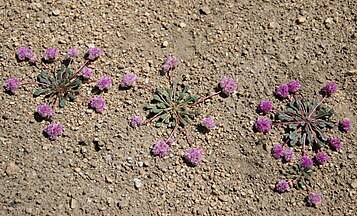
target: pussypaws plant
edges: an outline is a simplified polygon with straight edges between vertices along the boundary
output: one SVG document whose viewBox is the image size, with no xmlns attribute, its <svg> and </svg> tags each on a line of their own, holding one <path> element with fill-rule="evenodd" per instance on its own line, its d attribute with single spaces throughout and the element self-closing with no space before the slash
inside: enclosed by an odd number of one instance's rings
<svg viewBox="0 0 357 216">
<path fill-rule="evenodd" d="M 166 138 L 157 142 L 152 148 L 151 153 L 155 156 L 163 157 L 167 156 L 171 145 L 173 144 L 174 137 L 177 131 L 182 130 L 185 134 L 190 147 L 182 157 L 191 165 L 196 166 L 202 161 L 204 152 L 201 147 L 193 148 L 194 144 L 188 130 L 188 126 L 194 124 L 197 119 L 200 119 L 200 125 L 208 131 L 215 128 L 215 123 L 212 117 L 208 116 L 203 116 L 197 105 L 208 99 L 218 95 L 223 94 L 227 96 L 233 93 L 236 89 L 236 82 L 228 77 L 223 77 L 219 83 L 220 90 L 208 96 L 204 97 L 193 95 L 189 90 L 189 84 L 180 84 L 173 74 L 173 70 L 181 63 L 176 57 L 169 55 L 162 67 L 162 70 L 168 79 L 167 82 L 167 86 L 163 87 L 154 88 L 150 86 L 138 83 L 136 74 L 131 73 L 125 75 L 121 83 L 121 88 L 129 88 L 133 86 L 141 87 L 145 87 L 153 92 L 151 103 L 144 106 L 144 109 L 148 112 L 148 116 L 146 120 L 142 120 L 140 116 L 136 115 L 132 117 L 130 125 L 135 128 L 142 125 L 147 125 L 151 123 L 158 127 L 166 126 L 171 129 L 170 135 Z"/>
<path fill-rule="evenodd" d="M 351 125 L 350 119 L 343 119 L 338 124 L 331 119 L 335 112 L 333 109 L 322 105 L 326 100 L 336 92 L 337 88 L 336 84 L 332 82 L 327 83 L 320 91 L 323 97 L 321 100 L 310 100 L 302 95 L 299 91 L 301 87 L 300 83 L 294 79 L 290 83 L 281 85 L 276 89 L 275 94 L 280 99 L 288 101 L 284 110 L 274 110 L 274 117 L 272 120 L 265 117 L 259 118 L 255 124 L 255 129 L 260 132 L 267 133 L 271 130 L 271 126 L 284 126 L 285 133 L 282 139 L 283 143 L 275 145 L 272 150 L 272 156 L 276 159 L 282 158 L 283 162 L 288 162 L 292 164 L 291 168 L 285 172 L 285 179 L 280 180 L 276 185 L 276 191 L 281 193 L 289 191 L 292 188 L 308 190 L 309 194 L 307 201 L 310 206 L 316 206 L 321 203 L 321 198 L 319 194 L 313 192 L 317 180 L 316 171 L 317 167 L 328 162 L 329 158 L 325 151 L 329 145 L 333 151 L 338 151 L 342 148 L 342 144 L 339 138 L 328 137 L 327 132 L 331 129 L 339 127 L 342 132 L 349 132 Z M 266 114 L 273 110 L 273 104 L 267 100 L 261 102 L 258 108 L 259 112 Z M 299 147 L 301 150 L 301 156 L 296 157 L 295 152 Z"/>
<path fill-rule="evenodd" d="M 78 49 L 74 48 L 69 49 L 66 58 L 60 62 L 57 61 L 58 51 L 56 48 L 50 48 L 46 50 L 42 58 L 39 60 L 29 47 L 20 47 L 16 53 L 17 60 L 21 62 L 28 61 L 31 65 L 35 65 L 40 70 L 36 80 L 32 82 L 20 82 L 19 78 L 9 78 L 4 85 L 4 90 L 10 94 L 16 94 L 17 90 L 22 86 L 30 84 L 37 86 L 32 96 L 36 97 L 43 96 L 44 103 L 40 104 L 36 110 L 40 117 L 51 122 L 44 130 L 45 134 L 47 134 L 50 140 L 56 140 L 63 132 L 63 126 L 59 123 L 55 122 L 56 115 L 55 115 L 57 107 L 61 108 L 65 107 L 68 101 L 76 101 L 78 96 L 83 96 L 84 99 L 88 101 L 90 107 L 100 113 L 104 111 L 106 105 L 104 99 L 100 96 L 90 99 L 80 94 L 81 86 L 86 84 L 89 85 L 94 82 L 92 79 L 93 73 L 92 69 L 88 68 L 87 66 L 99 58 L 102 52 L 99 48 L 89 48 L 84 57 L 84 62 L 78 66 L 74 66 L 74 60 L 79 54 Z M 111 77 L 105 75 L 96 82 L 97 93 L 109 89 L 112 85 Z"/>
</svg>

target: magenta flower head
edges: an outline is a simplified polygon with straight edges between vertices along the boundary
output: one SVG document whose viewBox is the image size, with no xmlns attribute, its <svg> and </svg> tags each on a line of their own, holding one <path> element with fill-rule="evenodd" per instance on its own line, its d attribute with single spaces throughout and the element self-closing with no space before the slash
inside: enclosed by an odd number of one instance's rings
<svg viewBox="0 0 357 216">
<path fill-rule="evenodd" d="M 350 131 L 351 127 L 351 121 L 347 118 L 344 119 L 339 122 L 339 127 L 341 131 L 346 132 L 346 133 Z"/>
<path fill-rule="evenodd" d="M 322 88 L 321 92 L 324 97 L 328 97 L 335 93 L 337 91 L 337 87 L 335 83 L 336 82 L 331 81 L 329 82 Z"/>
<path fill-rule="evenodd" d="M 327 138 L 329 139 L 327 140 L 330 145 L 334 150 L 339 151 L 342 149 L 342 143 L 340 139 L 339 138 L 335 138 L 329 137 L 331 138 Z"/>
<path fill-rule="evenodd" d="M 78 56 L 79 52 L 77 48 L 70 48 L 68 51 L 67 56 L 70 58 L 74 58 Z"/>
<path fill-rule="evenodd" d="M 287 182 L 284 180 L 279 180 L 276 185 L 275 187 L 276 191 L 279 191 L 277 192 L 282 193 L 290 191 L 290 187 L 288 183 L 289 182 Z"/>
<path fill-rule="evenodd" d="M 103 112 L 106 106 L 105 100 L 100 96 L 98 96 L 96 97 L 91 99 L 90 104 L 91 107 L 97 111 L 95 112 L 101 113 Z"/>
<path fill-rule="evenodd" d="M 228 95 L 234 92 L 237 88 L 237 84 L 234 80 L 229 78 L 226 76 L 225 76 L 220 80 L 219 85 L 222 90 L 223 93 L 227 95 Z"/>
<path fill-rule="evenodd" d="M 54 115 L 53 110 L 49 105 L 45 103 L 46 104 L 41 104 L 39 105 L 37 110 L 41 117 L 44 118 L 49 117 L 53 117 Z"/>
<path fill-rule="evenodd" d="M 48 48 L 45 52 L 44 56 L 43 57 L 44 60 L 48 61 L 52 61 L 57 57 L 58 51 L 56 48 Z"/>
<path fill-rule="evenodd" d="M 291 162 L 294 158 L 294 153 L 293 149 L 289 148 L 284 151 L 284 156 L 283 156 L 285 161 L 287 162 Z"/>
<path fill-rule="evenodd" d="M 163 72 L 165 73 L 169 72 L 169 71 L 174 69 L 180 64 L 180 60 L 172 55 L 168 55 L 166 58 L 165 62 L 162 67 Z"/>
<path fill-rule="evenodd" d="M 327 154 L 324 152 L 319 152 L 315 155 L 315 159 L 317 163 L 321 165 L 327 162 L 328 162 L 329 158 Z"/>
<path fill-rule="evenodd" d="M 194 166 L 196 166 L 201 163 L 201 162 L 203 159 L 204 152 L 202 148 L 198 147 L 199 148 L 190 148 L 184 155 L 184 159 L 189 163 Z"/>
<path fill-rule="evenodd" d="M 306 155 L 304 155 L 300 160 L 300 167 L 305 168 L 303 169 L 308 168 L 313 166 L 313 161 Z"/>
<path fill-rule="evenodd" d="M 273 107 L 271 102 L 268 100 L 264 100 L 266 101 L 262 101 L 259 106 L 258 109 L 258 111 L 263 113 L 265 114 L 271 111 Z"/>
<path fill-rule="evenodd" d="M 90 69 L 86 67 L 85 66 L 82 70 L 82 74 L 83 78 L 88 79 L 90 79 L 92 77 L 93 73 L 94 72 Z"/>
<path fill-rule="evenodd" d="M 55 140 L 60 136 L 62 135 L 63 131 L 62 125 L 60 123 L 56 124 L 57 123 L 53 122 L 47 126 L 46 127 L 44 130 L 45 133 L 49 136 L 50 140 Z"/>
<path fill-rule="evenodd" d="M 321 202 L 321 196 L 318 194 L 311 192 L 310 193 L 307 198 L 307 203 L 308 201 L 309 206 L 318 206 Z"/>
<path fill-rule="evenodd" d="M 103 77 L 99 80 L 97 81 L 96 85 L 100 90 L 109 89 L 111 86 L 112 88 L 112 78 L 109 76 L 105 76 Z"/>
<path fill-rule="evenodd" d="M 296 80 L 293 80 L 289 82 L 288 85 L 288 91 L 291 93 L 295 93 L 301 88 L 301 84 Z"/>
<path fill-rule="evenodd" d="M 7 80 L 7 81 L 4 85 L 4 87 L 5 91 L 11 94 L 15 94 L 18 89 L 20 86 L 20 79 L 18 78 L 11 78 Z"/>
<path fill-rule="evenodd" d="M 208 129 L 214 129 L 216 126 L 214 120 L 213 121 L 212 117 L 206 117 L 202 119 L 201 124 L 202 126 Z"/>
<path fill-rule="evenodd" d="M 283 146 L 279 144 L 277 144 L 277 146 L 276 144 L 272 150 L 272 154 L 275 159 L 278 159 L 282 157 L 283 155 L 284 157 L 284 153 Z"/>
<path fill-rule="evenodd" d="M 22 61 L 29 60 L 35 57 L 34 56 L 34 55 L 32 51 L 29 47 L 25 46 L 23 46 L 18 49 L 16 53 L 17 55 L 18 60 Z"/>
<path fill-rule="evenodd" d="M 125 75 L 121 82 L 120 86 L 124 88 L 128 88 L 132 86 L 136 83 L 137 77 L 137 75 L 133 73 L 129 73 Z"/>
<path fill-rule="evenodd" d="M 143 122 L 143 121 L 139 115 L 134 115 L 131 120 L 130 125 L 131 127 L 136 128 L 140 126 Z"/>
<path fill-rule="evenodd" d="M 89 48 L 87 52 L 87 58 L 92 61 L 96 60 L 103 52 L 101 49 L 95 47 L 93 48 Z"/>
<path fill-rule="evenodd" d="M 283 84 L 279 85 L 275 92 L 275 95 L 278 97 L 283 99 L 288 97 L 289 95 L 289 88 L 287 84 Z"/>
<path fill-rule="evenodd" d="M 162 158 L 166 156 L 167 156 L 169 150 L 169 146 L 165 141 L 161 140 L 160 140 L 153 146 L 152 151 L 151 151 L 154 156 L 158 156 Z"/>
<path fill-rule="evenodd" d="M 255 124 L 255 127 L 257 131 L 264 133 L 268 133 L 271 129 L 271 121 L 267 118 L 261 117 L 263 118 L 259 118 Z"/>
</svg>

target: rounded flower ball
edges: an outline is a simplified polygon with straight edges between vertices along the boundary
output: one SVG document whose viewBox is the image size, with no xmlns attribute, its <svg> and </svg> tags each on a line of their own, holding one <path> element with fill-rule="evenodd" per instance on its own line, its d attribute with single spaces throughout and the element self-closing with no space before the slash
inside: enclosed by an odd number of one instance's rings
<svg viewBox="0 0 357 216">
<path fill-rule="evenodd" d="M 135 84 L 137 79 L 137 75 L 133 73 L 129 73 L 127 74 L 126 74 L 121 82 L 120 86 L 124 88 L 128 88 L 134 85 Z"/>
<path fill-rule="evenodd" d="M 105 76 L 103 77 L 99 80 L 97 81 L 96 85 L 101 91 L 105 89 L 110 89 L 108 88 L 112 87 L 112 78 L 109 76 Z"/>
<path fill-rule="evenodd" d="M 278 144 L 277 145 L 276 144 L 272 150 L 272 154 L 275 159 L 278 159 L 282 157 L 283 155 L 284 157 L 284 150 L 282 145 Z"/>
<path fill-rule="evenodd" d="M 219 85 L 222 90 L 223 93 L 227 95 L 229 95 L 234 92 L 237 88 L 237 84 L 234 80 L 229 78 L 226 76 L 225 76 L 220 80 Z"/>
<path fill-rule="evenodd" d="M 99 57 L 103 52 L 102 50 L 96 47 L 92 47 L 94 48 L 89 48 L 87 52 L 87 56 L 88 60 L 93 61 L 99 58 Z"/>
<path fill-rule="evenodd" d="M 279 85 L 275 92 L 275 95 L 278 97 L 283 99 L 288 97 L 289 95 L 289 88 L 287 84 L 283 84 Z"/>
<path fill-rule="evenodd" d="M 184 159 L 191 164 L 191 165 L 196 166 L 201 163 L 202 159 L 203 161 L 203 156 L 204 152 L 203 149 L 199 148 L 190 148 L 184 155 Z"/>
<path fill-rule="evenodd" d="M 90 105 L 91 107 L 97 111 L 95 112 L 101 113 L 103 112 L 106 106 L 105 100 L 100 96 L 98 96 L 96 97 L 92 99 L 91 98 Z"/>
<path fill-rule="evenodd" d="M 271 121 L 269 119 L 262 117 L 264 118 L 259 118 L 255 124 L 255 127 L 257 131 L 264 133 L 268 133 L 271 129 Z"/>
<path fill-rule="evenodd" d="M 214 120 L 213 121 L 212 117 L 205 117 L 207 118 L 203 118 L 201 122 L 201 125 L 206 128 L 209 129 L 214 129 L 216 126 Z"/>
<path fill-rule="evenodd" d="M 61 124 L 59 122 L 58 124 L 54 122 L 53 122 L 47 126 L 46 127 L 44 130 L 47 135 L 48 135 L 50 140 L 55 140 L 60 136 L 61 136 L 63 132 L 63 128 Z"/>
<path fill-rule="evenodd" d="M 258 109 L 258 111 L 263 113 L 265 114 L 271 111 L 273 107 L 271 102 L 268 100 L 264 100 L 266 101 L 262 101 L 259 106 Z"/>
<path fill-rule="evenodd" d="M 20 85 L 20 79 L 18 78 L 11 78 L 9 79 L 8 79 L 6 83 L 5 82 L 4 87 L 5 91 L 11 94 L 15 94 L 18 89 L 19 89 Z"/>
<path fill-rule="evenodd" d="M 328 82 L 322 89 L 321 92 L 323 96 L 328 97 L 329 97 L 337 91 L 337 84 L 336 86 L 335 82 L 331 81 L 332 82 Z"/>
<path fill-rule="evenodd" d="M 316 193 L 310 192 L 310 193 L 307 198 L 307 203 L 308 201 L 309 206 L 315 206 L 315 207 L 319 205 L 321 202 L 321 197 L 320 195 Z"/>
<path fill-rule="evenodd" d="M 280 193 L 288 192 L 290 190 L 290 186 L 289 186 L 288 182 L 285 181 L 285 180 L 281 180 L 276 184 L 275 188 L 277 192 L 278 191 Z"/>
<path fill-rule="evenodd" d="M 161 140 L 160 140 L 153 146 L 152 151 L 151 151 L 154 156 L 158 156 L 162 158 L 168 155 L 169 147 L 169 146 L 165 141 Z"/>
</svg>

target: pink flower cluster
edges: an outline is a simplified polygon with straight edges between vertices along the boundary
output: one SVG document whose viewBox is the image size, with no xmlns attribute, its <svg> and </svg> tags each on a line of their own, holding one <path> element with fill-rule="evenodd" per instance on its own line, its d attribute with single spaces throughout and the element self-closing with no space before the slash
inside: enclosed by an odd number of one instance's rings
<svg viewBox="0 0 357 216">
<path fill-rule="evenodd" d="M 17 53 L 17 58 L 21 61 L 25 61 L 27 60 L 32 61 L 36 60 L 36 59 L 32 51 L 29 47 L 25 46 L 23 47 L 21 47 L 17 50 L 16 55 Z"/>
<path fill-rule="evenodd" d="M 60 136 L 61 136 L 63 132 L 63 128 L 61 124 L 60 123 L 56 124 L 57 123 L 53 122 L 47 126 L 46 127 L 44 130 L 45 133 L 49 136 L 50 140 L 55 140 Z"/>
<path fill-rule="evenodd" d="M 143 121 L 139 115 L 134 115 L 131 120 L 130 125 L 131 127 L 136 128 L 140 126 L 143 122 Z"/>
<path fill-rule="evenodd" d="M 54 115 L 53 110 L 49 105 L 45 103 L 46 104 L 41 104 L 39 105 L 37 110 L 41 117 L 44 118 L 49 117 L 53 117 Z"/>
<path fill-rule="evenodd" d="M 311 192 L 310 193 L 307 198 L 307 203 L 308 201 L 309 206 L 316 206 L 320 204 L 321 202 L 321 196 L 318 194 Z"/>
<path fill-rule="evenodd" d="M 137 75 L 133 73 L 129 73 L 125 75 L 121 82 L 120 86 L 124 88 L 128 88 L 132 86 L 136 83 L 137 77 Z"/>
<path fill-rule="evenodd" d="M 220 80 L 219 85 L 222 90 L 223 93 L 227 95 L 229 95 L 234 92 L 237 88 L 237 84 L 234 80 L 229 78 L 226 76 L 225 76 Z"/>
<path fill-rule="evenodd" d="M 94 72 L 90 69 L 86 67 L 85 66 L 82 70 L 82 74 L 83 78 L 88 79 L 90 79 L 92 77 L 93 73 Z"/>
<path fill-rule="evenodd" d="M 283 158 L 286 162 L 291 162 L 294 158 L 294 153 L 293 149 L 289 148 L 285 150 L 284 149 L 282 145 L 278 144 L 277 145 L 276 144 L 272 150 L 272 154 L 275 159 Z"/>
<path fill-rule="evenodd" d="M 263 133 L 268 133 L 271 129 L 271 120 L 267 118 L 261 117 L 263 118 L 260 118 L 256 121 L 255 126 L 256 130 Z"/>
<path fill-rule="evenodd" d="M 272 109 L 273 107 L 272 103 L 268 100 L 264 100 L 266 101 L 262 101 L 259 106 L 258 109 L 259 112 L 261 112 L 265 114 L 269 113 Z"/>
<path fill-rule="evenodd" d="M 329 158 L 327 154 L 324 152 L 319 152 L 315 155 L 315 159 L 317 163 L 321 165 L 326 163 L 327 161 L 328 163 Z"/>
<path fill-rule="evenodd" d="M 184 159 L 192 165 L 195 166 L 199 165 L 203 159 L 204 152 L 202 148 L 198 147 L 199 148 L 190 148 L 184 155 Z"/>
<path fill-rule="evenodd" d="M 70 48 L 68 51 L 67 56 L 70 58 L 74 58 L 78 56 L 79 52 L 77 48 Z"/>
<path fill-rule="evenodd" d="M 166 73 L 174 69 L 180 64 L 180 60 L 172 55 L 168 55 L 166 58 L 166 59 L 162 67 L 163 72 Z"/>
<path fill-rule="evenodd" d="M 58 51 L 56 48 L 48 48 L 45 52 L 44 56 L 43 57 L 44 60 L 48 61 L 52 61 L 57 57 Z"/>
<path fill-rule="evenodd" d="M 158 156 L 162 158 L 168 155 L 169 148 L 169 144 L 168 144 L 164 141 L 162 140 L 160 140 L 153 146 L 152 151 L 151 151 L 154 156 Z"/>
<path fill-rule="evenodd" d="M 101 113 L 103 112 L 106 106 L 105 100 L 100 96 L 98 96 L 96 97 L 92 99 L 91 98 L 90 105 L 91 107 L 97 111 L 95 112 Z"/>
<path fill-rule="evenodd" d="M 96 85 L 101 91 L 105 89 L 110 89 L 108 88 L 112 87 L 112 78 L 109 76 L 105 76 L 103 77 L 97 81 Z"/>
<path fill-rule="evenodd" d="M 339 122 L 339 127 L 341 131 L 346 132 L 346 133 L 350 131 L 351 127 L 351 121 L 347 118 L 344 119 Z"/>
<path fill-rule="evenodd" d="M 306 155 L 304 155 L 300 160 L 300 167 L 304 168 L 305 169 L 313 166 L 313 161 Z"/>
<path fill-rule="evenodd" d="M 10 80 L 9 78 L 5 84 L 4 83 L 4 88 L 6 92 L 8 92 L 12 94 L 15 94 L 18 89 L 20 86 L 20 79 L 18 78 L 10 78 Z"/>
<path fill-rule="evenodd" d="M 103 52 L 102 50 L 96 47 L 92 47 L 94 48 L 89 48 L 87 52 L 87 56 L 88 60 L 94 61 L 95 60 L 99 58 L 99 57 Z"/>
<path fill-rule="evenodd" d="M 283 84 L 279 85 L 275 92 L 275 95 L 280 98 L 286 98 L 291 94 L 289 93 L 294 94 L 301 88 L 301 84 L 296 80 L 292 80 L 287 84 Z"/>
<path fill-rule="evenodd" d="M 325 97 L 329 97 L 337 91 L 337 87 L 335 83 L 336 82 L 331 81 L 327 83 L 321 90 L 322 95 Z"/>
<path fill-rule="evenodd" d="M 284 180 L 280 180 L 279 183 L 278 181 L 275 187 L 276 191 L 279 191 L 277 192 L 282 193 L 290 191 L 290 187 L 288 182 Z"/>
<path fill-rule="evenodd" d="M 329 137 L 331 138 L 328 138 L 327 142 L 330 144 L 331 148 L 335 150 L 336 151 L 340 151 L 342 148 L 342 143 L 340 139 L 339 138 L 335 138 Z"/>
<path fill-rule="evenodd" d="M 214 121 L 212 117 L 206 117 L 202 119 L 201 124 L 202 126 L 208 129 L 214 129 L 216 126 Z"/>
</svg>

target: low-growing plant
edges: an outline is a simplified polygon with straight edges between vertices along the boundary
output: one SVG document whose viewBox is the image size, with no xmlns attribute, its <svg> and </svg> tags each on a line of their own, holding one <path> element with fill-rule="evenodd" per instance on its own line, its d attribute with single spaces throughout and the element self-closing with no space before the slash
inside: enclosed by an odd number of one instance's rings
<svg viewBox="0 0 357 216">
<path fill-rule="evenodd" d="M 336 84 L 332 82 L 327 83 L 320 91 L 323 97 L 320 101 L 316 99 L 311 100 L 300 93 L 301 84 L 297 81 L 293 79 L 290 83 L 281 85 L 277 87 L 275 94 L 281 101 L 288 100 L 284 110 L 278 110 L 274 109 L 272 104 L 269 100 L 262 101 L 257 110 L 263 114 L 266 114 L 273 110 L 274 114 L 272 119 L 265 117 L 259 118 L 255 124 L 255 129 L 260 132 L 267 133 L 271 130 L 271 126 L 284 126 L 285 132 L 282 138 L 283 144 L 276 144 L 272 149 L 272 156 L 276 159 L 282 158 L 284 162 L 291 162 L 291 167 L 285 172 L 284 179 L 278 181 L 275 190 L 281 193 L 290 191 L 290 188 L 303 189 L 308 191 L 309 195 L 306 200 L 310 206 L 316 206 L 321 203 L 321 198 L 319 194 L 313 192 L 315 188 L 317 177 L 316 168 L 323 164 L 327 163 L 329 159 L 328 155 L 323 151 L 329 145 L 332 150 L 338 151 L 343 147 L 340 138 L 327 137 L 326 133 L 330 130 L 338 126 L 342 132 L 349 132 L 351 124 L 349 119 L 343 119 L 338 123 L 333 121 L 332 116 L 336 113 L 333 109 L 322 105 L 326 100 L 336 92 L 337 88 Z M 298 152 L 299 148 L 302 156 L 295 158 L 294 150 Z"/>
<path fill-rule="evenodd" d="M 197 119 L 201 119 L 200 126 L 207 131 L 215 128 L 215 123 L 212 117 L 208 116 L 204 117 L 199 109 L 197 105 L 208 99 L 221 94 L 227 96 L 233 93 L 236 89 L 236 82 L 228 77 L 223 77 L 219 83 L 219 90 L 205 97 L 201 97 L 193 94 L 189 91 L 189 83 L 181 84 L 179 80 L 174 76 L 173 71 L 180 63 L 178 59 L 172 55 L 168 55 L 165 62 L 162 67 L 162 71 L 167 78 L 167 83 L 165 87 L 159 87 L 155 88 L 148 85 L 140 84 L 137 80 L 137 75 L 132 73 L 126 74 L 121 83 L 121 87 L 126 89 L 134 86 L 146 88 L 153 92 L 151 103 L 144 106 L 144 110 L 146 110 L 148 114 L 146 120 L 142 120 L 141 116 L 134 115 L 131 120 L 130 125 L 134 128 L 143 125 L 147 125 L 151 123 L 158 127 L 166 126 L 167 128 L 171 128 L 171 131 L 166 139 L 158 141 L 152 148 L 151 153 L 156 156 L 163 157 L 167 156 L 170 148 L 174 141 L 174 137 L 177 131 L 181 130 L 185 133 L 188 143 L 191 148 L 182 156 L 190 165 L 195 166 L 199 164 L 203 158 L 204 151 L 200 147 L 195 148 L 193 147 L 194 143 L 188 129 L 190 125 L 194 124 Z"/>
<path fill-rule="evenodd" d="M 83 98 L 89 102 L 89 106 L 99 112 L 103 112 L 106 105 L 104 99 L 100 96 L 90 99 L 85 96 L 80 94 L 82 85 L 89 85 L 94 82 L 92 79 L 93 73 L 92 69 L 88 68 L 87 66 L 99 58 L 103 51 L 98 48 L 89 48 L 84 57 L 84 62 L 78 66 L 73 65 L 75 59 L 79 54 L 78 48 L 70 48 L 64 61 L 58 62 L 58 50 L 55 48 L 50 48 L 46 50 L 42 58 L 39 60 L 29 47 L 24 46 L 17 49 L 16 56 L 19 62 L 28 62 L 39 69 L 39 73 L 36 80 L 31 82 L 20 82 L 19 78 L 9 78 L 4 85 L 4 90 L 10 94 L 16 94 L 17 90 L 22 86 L 29 85 L 35 85 L 36 89 L 33 93 L 34 98 L 35 97 L 43 96 L 44 103 L 39 105 L 37 109 L 37 113 L 42 118 L 51 122 L 44 130 L 45 134 L 49 137 L 50 140 L 56 140 L 63 132 L 63 126 L 59 123 L 55 123 L 56 113 L 56 107 L 65 108 L 67 101 L 76 101 L 78 96 L 83 96 Z M 106 76 L 99 79 L 96 83 L 96 93 L 106 90 L 112 86 L 112 82 L 111 77 Z"/>
</svg>

